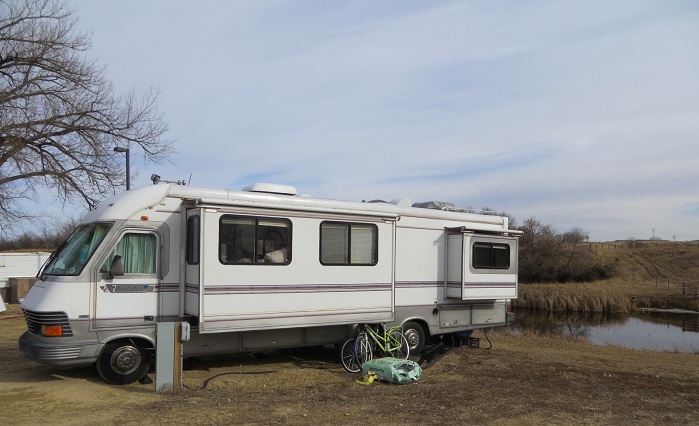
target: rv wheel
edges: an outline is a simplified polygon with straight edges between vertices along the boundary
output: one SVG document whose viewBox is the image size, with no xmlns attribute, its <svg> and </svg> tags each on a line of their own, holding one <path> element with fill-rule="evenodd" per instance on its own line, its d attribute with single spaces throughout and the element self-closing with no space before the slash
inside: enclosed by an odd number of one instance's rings
<svg viewBox="0 0 699 426">
<path fill-rule="evenodd" d="M 424 330 L 420 324 L 413 321 L 409 321 L 403 324 L 403 333 L 409 345 L 411 355 L 412 354 L 417 354 L 421 352 L 424 347 L 426 334 Z"/>
<path fill-rule="evenodd" d="M 143 349 L 130 340 L 121 340 L 108 343 L 101 352 L 96 364 L 98 372 L 103 379 L 110 384 L 123 385 L 133 383 L 137 381 L 147 374 L 150 367 L 150 355 L 146 353 Z"/>
</svg>

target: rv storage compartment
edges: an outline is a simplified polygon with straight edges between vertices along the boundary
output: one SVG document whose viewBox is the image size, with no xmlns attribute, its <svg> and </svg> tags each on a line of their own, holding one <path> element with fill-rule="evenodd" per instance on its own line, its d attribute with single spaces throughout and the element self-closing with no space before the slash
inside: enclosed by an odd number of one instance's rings
<svg viewBox="0 0 699 426">
<path fill-rule="evenodd" d="M 500 309 L 495 309 L 495 304 L 481 304 L 472 306 L 472 325 L 501 324 L 505 322 L 506 311 L 504 308 Z"/>
<path fill-rule="evenodd" d="M 461 327 L 470 325 L 471 311 L 470 306 L 455 306 L 451 307 L 443 307 L 439 310 L 440 320 L 440 328 Z"/>
</svg>

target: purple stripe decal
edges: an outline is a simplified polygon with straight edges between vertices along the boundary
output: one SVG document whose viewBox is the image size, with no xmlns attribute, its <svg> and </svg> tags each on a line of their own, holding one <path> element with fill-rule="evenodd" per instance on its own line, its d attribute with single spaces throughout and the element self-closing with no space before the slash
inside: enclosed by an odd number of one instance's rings
<svg viewBox="0 0 699 426">
<path fill-rule="evenodd" d="M 516 287 L 515 283 L 474 283 L 469 282 L 464 285 L 467 289 L 470 288 L 481 288 L 485 287 L 506 288 L 514 288 Z M 448 288 L 461 288 L 461 282 L 449 282 L 447 285 Z"/>
<path fill-rule="evenodd" d="M 398 288 L 429 288 L 440 287 L 445 284 L 441 281 L 396 281 L 395 285 L 397 289 Z"/>
<path fill-rule="evenodd" d="M 331 284 L 285 285 L 245 285 L 205 286 L 204 291 L 206 295 L 227 294 L 253 294 L 276 293 L 305 293 L 309 292 L 318 293 L 341 292 L 372 291 L 390 291 L 392 287 L 390 283 L 378 283 L 374 284 Z"/>
<path fill-rule="evenodd" d="M 239 322 L 269 320 L 278 320 L 298 318 L 323 317 L 339 316 L 344 315 L 362 315 L 383 314 L 390 313 L 391 311 L 390 307 L 386 307 L 385 310 L 377 311 L 343 311 L 328 313 L 311 313 L 303 312 L 295 314 L 288 313 L 284 313 L 284 315 L 276 316 L 271 316 L 268 314 L 264 316 L 253 316 L 237 317 L 222 319 L 205 319 L 205 323 L 210 324 L 220 322 L 228 322 L 232 321 Z"/>
</svg>

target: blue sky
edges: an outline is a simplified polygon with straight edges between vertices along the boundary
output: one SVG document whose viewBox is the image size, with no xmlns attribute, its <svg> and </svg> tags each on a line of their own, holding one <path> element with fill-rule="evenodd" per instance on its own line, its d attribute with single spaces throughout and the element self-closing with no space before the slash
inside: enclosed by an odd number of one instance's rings
<svg viewBox="0 0 699 426">
<path fill-rule="evenodd" d="M 238 189 L 257 181 L 290 184 L 313 196 L 351 200 L 410 198 L 413 202 L 439 200 L 477 209 L 486 206 L 512 214 L 520 222 L 531 216 L 562 231 L 581 226 L 596 241 L 657 236 L 665 239 L 694 240 L 699 238 L 699 2 L 666 0 L 568 1 L 346 1 L 111 1 L 73 0 L 79 30 L 93 33 L 93 47 L 88 55 L 98 58 L 119 91 L 160 89 L 159 107 L 170 128 L 168 137 L 177 141 L 172 165 L 143 164 L 133 152 L 134 187 L 149 185 L 152 172 L 166 179 L 191 179 L 191 185 Z"/>
</svg>

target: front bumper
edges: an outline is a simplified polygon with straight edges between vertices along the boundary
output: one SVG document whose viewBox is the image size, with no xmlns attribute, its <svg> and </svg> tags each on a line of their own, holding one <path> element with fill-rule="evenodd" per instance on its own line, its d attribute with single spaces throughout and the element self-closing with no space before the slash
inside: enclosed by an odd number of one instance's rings
<svg viewBox="0 0 699 426">
<path fill-rule="evenodd" d="M 102 345 L 100 344 L 74 345 L 76 344 L 68 345 L 55 343 L 42 340 L 34 334 L 29 332 L 24 332 L 19 339 L 19 348 L 22 353 L 32 360 L 48 365 L 57 366 L 87 366 L 93 364 L 96 360 Z"/>
</svg>

